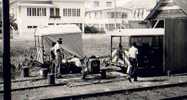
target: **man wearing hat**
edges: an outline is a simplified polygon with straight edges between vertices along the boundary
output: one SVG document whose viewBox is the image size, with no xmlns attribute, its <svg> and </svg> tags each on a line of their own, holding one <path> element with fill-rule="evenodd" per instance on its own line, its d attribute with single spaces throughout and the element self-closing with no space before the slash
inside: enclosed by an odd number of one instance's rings
<svg viewBox="0 0 187 100">
<path fill-rule="evenodd" d="M 57 51 L 59 48 L 61 52 L 63 49 L 62 42 L 62 38 L 59 38 L 54 46 L 54 47 L 51 48 L 51 51 L 54 51 L 56 57 L 57 53 Z"/>
<path fill-rule="evenodd" d="M 51 51 L 54 51 L 55 55 L 56 62 L 56 66 L 55 70 L 57 75 L 60 75 L 60 68 L 62 63 L 62 59 L 64 59 L 63 49 L 62 42 L 62 38 L 59 38 L 54 46 L 54 47 L 51 48 Z"/>
</svg>

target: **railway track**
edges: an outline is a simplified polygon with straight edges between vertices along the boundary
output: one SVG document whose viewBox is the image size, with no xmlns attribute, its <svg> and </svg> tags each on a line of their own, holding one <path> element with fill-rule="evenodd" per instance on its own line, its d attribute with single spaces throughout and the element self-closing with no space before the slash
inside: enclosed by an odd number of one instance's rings
<svg viewBox="0 0 187 100">
<path fill-rule="evenodd" d="M 187 89 L 187 82 L 185 83 L 170 84 L 157 86 L 145 87 L 135 88 L 131 89 L 119 90 L 108 91 L 93 93 L 84 94 L 80 95 L 76 95 L 66 96 L 51 98 L 41 99 L 42 100 L 78 100 L 76 99 L 85 100 L 90 100 L 91 97 L 91 100 L 96 98 L 100 100 L 114 100 L 115 95 L 119 96 L 119 93 L 121 97 L 122 95 L 121 99 L 117 98 L 119 99 L 117 100 L 124 100 L 126 95 L 126 97 L 128 96 L 129 97 L 131 94 L 131 97 L 136 96 L 133 94 L 141 94 L 139 95 L 140 97 L 144 96 L 144 99 L 133 99 L 134 100 L 160 100 L 158 99 L 163 100 L 187 100 L 187 94 L 186 96 L 187 91 L 185 93 L 176 95 L 172 95 L 168 93 L 167 95 L 167 93 L 160 95 L 160 99 L 158 96 L 158 98 L 146 99 L 149 98 L 145 96 L 145 92 L 153 92 L 153 94 L 156 90 L 156 93 L 161 92 L 163 92 L 164 89 L 165 91 L 166 92 L 173 88 L 178 88 L 178 87 L 182 88 L 186 88 Z M 142 92 L 144 95 L 141 96 Z M 133 98 L 127 98 L 127 99 L 131 99 Z M 108 99 L 105 98 L 107 97 Z M 153 95 L 154 97 L 154 94 Z M 170 96 L 167 96 L 168 95 Z M 102 99 L 103 98 L 105 99 Z"/>
<path fill-rule="evenodd" d="M 63 75 L 62 78 L 60 78 L 56 79 L 56 84 L 52 85 L 48 84 L 48 79 L 46 78 L 31 78 L 20 80 L 13 80 L 12 83 L 12 91 L 20 91 L 33 89 L 49 87 L 56 86 L 62 86 L 64 85 L 68 87 L 73 87 L 90 85 L 95 84 L 103 84 L 116 81 L 122 81 L 126 80 L 126 77 L 122 77 L 114 78 L 115 77 L 108 79 L 101 79 L 100 75 L 96 74 L 94 75 L 90 75 L 93 77 L 89 77 L 85 80 L 82 79 L 82 74 L 71 74 L 67 75 Z M 3 93 L 3 89 L 2 91 L 3 86 L 3 82 L 1 82 L 0 85 L 1 88 L 0 93 Z"/>
</svg>

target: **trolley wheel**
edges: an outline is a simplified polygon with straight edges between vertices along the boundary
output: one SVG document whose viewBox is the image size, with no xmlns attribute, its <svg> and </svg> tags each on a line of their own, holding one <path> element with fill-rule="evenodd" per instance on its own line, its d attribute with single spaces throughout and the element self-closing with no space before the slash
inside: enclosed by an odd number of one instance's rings
<svg viewBox="0 0 187 100">
<path fill-rule="evenodd" d="M 106 77 L 106 70 L 101 70 L 101 76 L 104 80 Z"/>
<path fill-rule="evenodd" d="M 83 74 L 82 79 L 86 79 L 86 77 L 87 73 L 85 72 L 83 72 Z"/>
</svg>

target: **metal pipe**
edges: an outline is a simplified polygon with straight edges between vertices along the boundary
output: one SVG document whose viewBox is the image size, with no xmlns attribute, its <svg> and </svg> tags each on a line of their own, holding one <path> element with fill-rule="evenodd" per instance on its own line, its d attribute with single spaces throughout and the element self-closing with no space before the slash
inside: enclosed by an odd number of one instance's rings
<svg viewBox="0 0 187 100">
<path fill-rule="evenodd" d="M 2 18 L 3 32 L 3 73 L 4 87 L 3 85 L 4 89 L 4 100 L 11 100 L 11 71 L 10 56 L 10 23 L 9 16 L 10 18 L 9 13 L 9 0 L 2 0 L 2 6 L 3 10 L 2 12 L 2 16 L 3 20 Z"/>
<path fill-rule="evenodd" d="M 112 60 L 112 53 L 113 45 L 112 47 L 113 43 L 113 36 L 111 36 L 111 62 Z"/>
<path fill-rule="evenodd" d="M 166 72 L 166 35 L 163 35 L 163 73 Z M 165 25 L 166 23 L 165 23 L 165 19 L 164 19 L 164 30 L 165 30 L 165 27 L 166 25 Z M 166 31 L 165 31 L 166 32 Z M 166 34 L 166 33 L 165 33 Z"/>
<path fill-rule="evenodd" d="M 34 35 L 34 39 L 35 49 L 36 47 L 36 30 L 35 28 Z"/>
<path fill-rule="evenodd" d="M 44 51 L 44 45 L 43 36 L 41 36 L 41 45 L 42 53 L 43 57 L 42 55 L 42 59 L 44 62 L 44 53 L 45 49 Z"/>
</svg>

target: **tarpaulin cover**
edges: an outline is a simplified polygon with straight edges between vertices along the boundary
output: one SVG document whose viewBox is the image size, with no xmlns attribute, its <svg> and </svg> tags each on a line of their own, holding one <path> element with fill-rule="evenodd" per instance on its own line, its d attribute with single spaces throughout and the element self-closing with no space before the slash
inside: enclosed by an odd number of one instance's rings
<svg viewBox="0 0 187 100">
<path fill-rule="evenodd" d="M 52 46 L 52 42 L 56 42 L 59 38 L 62 38 L 62 42 L 63 48 L 65 52 L 65 56 L 68 56 L 68 54 L 73 55 L 75 55 L 79 57 L 83 57 L 82 44 L 82 33 L 79 27 L 75 25 L 62 25 L 58 26 L 48 27 L 38 28 L 36 32 L 36 36 L 39 37 L 40 41 L 39 41 L 37 46 L 39 47 L 37 48 L 41 48 L 41 45 L 42 43 L 45 51 L 45 53 L 49 54 L 50 50 L 50 49 Z M 36 58 L 40 58 L 42 57 L 38 57 Z M 42 52 L 37 52 L 40 53 Z M 41 54 L 36 54 L 39 55 Z"/>
<path fill-rule="evenodd" d="M 42 37 L 44 46 L 45 53 L 46 52 L 50 51 L 50 49 L 52 46 L 52 42 L 56 42 L 59 38 L 62 38 L 63 44 L 62 42 L 63 48 L 66 52 L 72 53 L 70 54 L 75 55 L 77 55 L 75 56 L 81 57 L 83 56 L 82 47 L 82 40 L 81 33 L 74 33 L 70 34 L 62 34 L 50 35 L 46 35 Z"/>
</svg>

